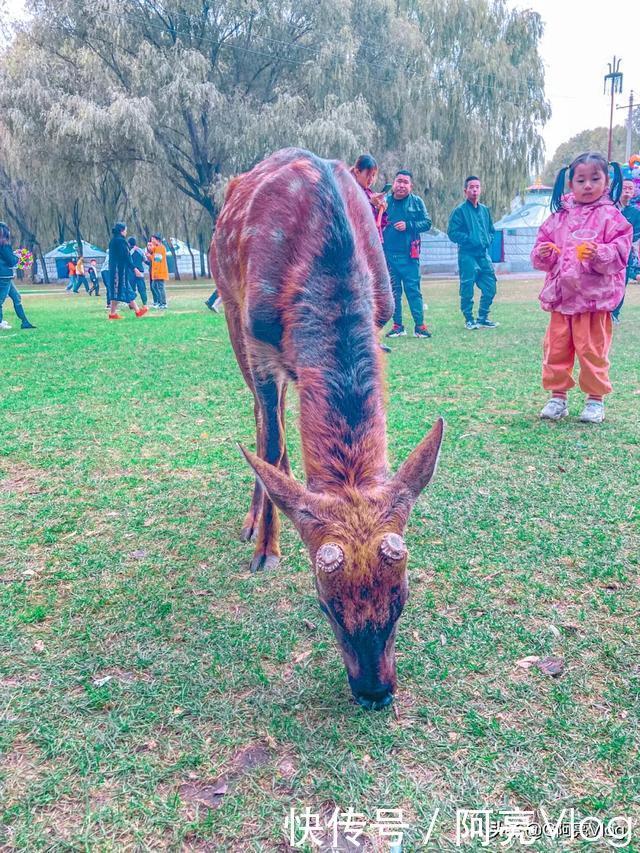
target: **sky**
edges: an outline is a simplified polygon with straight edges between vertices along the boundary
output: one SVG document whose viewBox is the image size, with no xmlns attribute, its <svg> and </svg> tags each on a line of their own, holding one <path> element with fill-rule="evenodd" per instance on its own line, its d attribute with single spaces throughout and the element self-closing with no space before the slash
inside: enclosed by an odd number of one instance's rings
<svg viewBox="0 0 640 853">
<path fill-rule="evenodd" d="M 552 117 L 543 130 L 547 159 L 551 158 L 559 145 L 584 129 L 609 125 L 610 97 L 603 94 L 604 79 L 614 55 L 622 59 L 620 70 L 623 74 L 623 93 L 615 96 L 615 106 L 628 105 L 630 90 L 634 89 L 635 101 L 640 102 L 640 25 L 636 13 L 636 6 L 629 0 L 609 0 L 603 5 L 589 4 L 579 0 L 506 0 L 509 6 L 520 9 L 530 9 L 539 12 L 545 24 L 545 33 L 541 46 L 546 73 L 546 92 L 552 108 Z M 627 111 L 615 110 L 614 125 L 626 122 Z"/>
<path fill-rule="evenodd" d="M 636 99 L 640 103 L 640 22 L 635 15 L 635 7 L 631 0 L 611 0 L 590 12 L 584 0 L 505 0 L 510 7 L 538 11 L 545 23 L 545 33 L 541 46 L 546 72 L 546 92 L 552 108 L 552 117 L 543 130 L 547 159 L 551 158 L 558 146 L 582 130 L 609 124 L 610 98 L 603 94 L 603 78 L 614 55 L 622 59 L 620 69 L 623 73 L 623 93 L 616 96 L 615 105 L 628 105 L 630 90 L 634 89 Z M 20 13 L 24 5 L 24 0 L 6 0 L 10 12 Z M 627 112 L 617 109 L 614 113 L 614 124 L 625 123 Z"/>
</svg>

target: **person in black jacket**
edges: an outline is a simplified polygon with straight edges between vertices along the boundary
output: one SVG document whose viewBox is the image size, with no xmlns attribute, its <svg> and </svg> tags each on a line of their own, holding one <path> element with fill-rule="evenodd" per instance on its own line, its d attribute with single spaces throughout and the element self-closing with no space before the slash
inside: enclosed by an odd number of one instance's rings
<svg viewBox="0 0 640 853">
<path fill-rule="evenodd" d="M 132 271 L 131 282 L 132 288 L 139 293 L 143 306 L 147 306 L 147 293 L 145 279 L 145 252 L 137 244 L 135 236 L 131 236 L 128 240 L 128 244 L 133 267 Z"/>
<path fill-rule="evenodd" d="M 9 324 L 3 319 L 2 307 L 7 296 L 11 293 L 16 313 L 21 321 L 21 328 L 26 329 L 36 328 L 28 320 L 22 307 L 19 294 L 14 284 L 14 270 L 18 263 L 19 259 L 14 253 L 11 246 L 11 233 L 9 228 L 4 222 L 0 222 L 0 328 L 10 328 Z"/>
<path fill-rule="evenodd" d="M 131 279 L 133 267 L 129 246 L 126 239 L 126 224 L 122 222 L 116 222 L 112 230 L 112 237 L 108 246 L 110 293 L 110 306 L 109 319 L 118 320 L 123 318 L 117 312 L 118 302 L 125 302 L 135 313 L 137 317 L 141 317 L 149 311 L 145 305 L 138 309 L 135 300 L 135 292 L 131 284 Z"/>
</svg>

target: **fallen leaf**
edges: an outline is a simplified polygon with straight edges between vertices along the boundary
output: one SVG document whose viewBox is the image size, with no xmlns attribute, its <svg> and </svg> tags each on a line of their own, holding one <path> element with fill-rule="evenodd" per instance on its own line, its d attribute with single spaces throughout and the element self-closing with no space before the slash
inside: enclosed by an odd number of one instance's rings
<svg viewBox="0 0 640 853">
<path fill-rule="evenodd" d="M 142 549 L 138 549 L 140 550 L 135 550 L 129 553 L 129 557 L 133 558 L 134 559 L 142 559 L 147 556 L 147 551 Z"/>
<path fill-rule="evenodd" d="M 563 672 L 565 667 L 564 660 L 561 658 L 549 656 L 536 663 L 537 668 L 544 674 L 554 677 L 560 676 Z"/>
<path fill-rule="evenodd" d="M 560 630 L 554 625 L 550 624 L 548 627 L 549 630 L 556 638 L 561 639 L 562 636 Z"/>
<path fill-rule="evenodd" d="M 537 664 L 540 660 L 539 656 L 528 656 L 516 662 L 516 666 L 525 669 L 529 669 L 532 665 Z"/>
<path fill-rule="evenodd" d="M 535 472 L 536 470 L 537 469 L 533 466 L 527 466 L 526 471 L 529 472 Z"/>
<path fill-rule="evenodd" d="M 453 743 L 458 741 L 459 737 L 459 733 L 455 732 L 452 731 L 448 733 L 448 740 Z"/>
<path fill-rule="evenodd" d="M 300 663 L 306 659 L 312 654 L 312 650 L 308 650 L 301 653 L 295 657 L 294 657 L 292 663 L 296 664 Z"/>
<path fill-rule="evenodd" d="M 447 641 L 446 637 L 445 635 L 441 633 L 440 636 L 440 642 L 442 646 L 446 645 Z"/>
<path fill-rule="evenodd" d="M 29 569 L 22 571 L 22 576 L 28 578 L 34 577 L 33 576 L 37 573 L 33 570 Z"/>
<path fill-rule="evenodd" d="M 102 677 L 94 679 L 92 682 L 93 686 L 100 687 L 106 684 L 114 678 L 110 674 Z"/>
<path fill-rule="evenodd" d="M 32 648 L 34 652 L 39 654 L 40 653 L 44 652 L 45 648 L 45 644 L 42 640 L 39 640 L 35 641 Z"/>
<path fill-rule="evenodd" d="M 576 634 L 579 630 L 579 626 L 569 623 L 562 623 L 561 628 L 566 632 L 570 634 Z"/>
<path fill-rule="evenodd" d="M 305 619 L 303 621 L 304 626 L 310 631 L 315 631 L 317 627 L 315 623 L 314 624 L 311 620 Z"/>
</svg>

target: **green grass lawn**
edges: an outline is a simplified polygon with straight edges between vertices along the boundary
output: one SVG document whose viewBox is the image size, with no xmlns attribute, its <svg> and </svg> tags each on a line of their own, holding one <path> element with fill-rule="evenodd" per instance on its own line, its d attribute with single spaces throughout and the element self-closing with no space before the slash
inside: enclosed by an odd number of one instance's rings
<svg viewBox="0 0 640 853">
<path fill-rule="evenodd" d="M 498 330 L 464 331 L 453 282 L 425 282 L 433 340 L 398 339 L 387 361 L 389 442 L 394 469 L 440 414 L 448 424 L 438 474 L 414 509 L 407 532 L 411 596 L 398 631 L 398 694 L 393 710 L 368 712 L 353 703 L 333 636 L 317 606 L 308 557 L 288 521 L 283 524 L 283 562 L 275 573 L 252 575 L 246 570 L 252 547 L 237 540 L 253 481 L 235 442 L 254 447 L 252 404 L 232 354 L 224 319 L 204 309 L 205 288 L 170 289 L 170 311 L 108 324 L 101 299 L 29 294 L 23 302 L 38 330 L 0 332 L 2 366 L 0 477 L 0 850 L 116 850 L 281 851 L 290 849 L 282 827 L 290 808 L 329 815 L 335 807 L 363 812 L 368 822 L 360 850 L 388 850 L 373 826 L 377 809 L 400 809 L 407 825 L 404 851 L 454 849 L 456 809 L 546 809 L 551 818 L 572 807 L 581 815 L 631 815 L 637 824 L 629 850 L 640 850 L 639 599 L 640 287 L 631 287 L 612 351 L 614 393 L 600 428 L 577 423 L 583 395 L 575 390 L 570 398 L 571 418 L 557 424 L 539 422 L 541 343 L 547 317 L 537 306 L 538 281 L 503 281 L 494 314 Z M 516 663 L 529 655 L 561 657 L 566 665 L 559 678 Z M 301 475 L 294 394 L 290 396 L 289 442 L 297 475 Z M 436 807 L 439 813 L 429 846 L 422 840 Z"/>
</svg>

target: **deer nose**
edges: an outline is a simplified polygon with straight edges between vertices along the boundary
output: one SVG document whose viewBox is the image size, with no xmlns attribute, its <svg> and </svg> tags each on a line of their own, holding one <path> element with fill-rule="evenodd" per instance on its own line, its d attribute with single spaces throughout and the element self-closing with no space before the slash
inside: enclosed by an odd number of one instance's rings
<svg viewBox="0 0 640 853">
<path fill-rule="evenodd" d="M 393 693 L 390 687 L 387 687 L 374 693 L 354 693 L 354 697 L 357 703 L 369 710 L 381 710 L 390 705 L 393 701 Z"/>
</svg>

